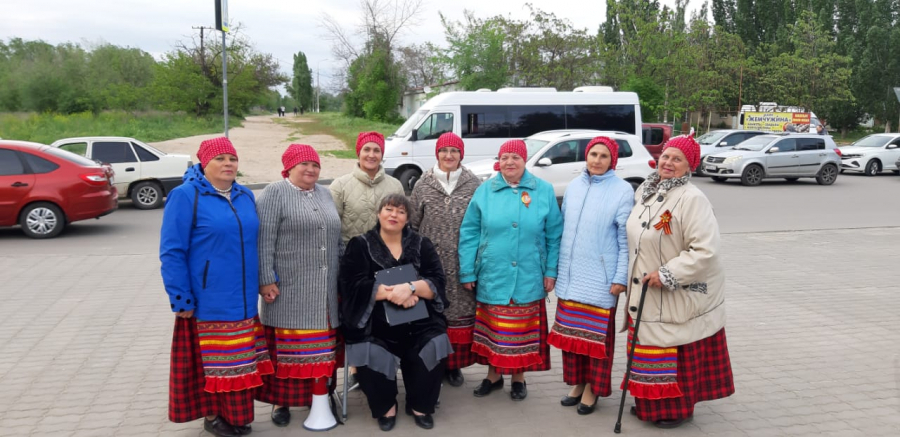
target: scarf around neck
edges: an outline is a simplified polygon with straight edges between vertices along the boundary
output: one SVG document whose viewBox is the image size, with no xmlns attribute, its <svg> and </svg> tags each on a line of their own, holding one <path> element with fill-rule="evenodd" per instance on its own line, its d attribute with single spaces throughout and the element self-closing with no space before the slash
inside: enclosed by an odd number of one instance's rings
<svg viewBox="0 0 900 437">
<path fill-rule="evenodd" d="M 664 197 L 670 189 L 685 185 L 690 179 L 691 175 L 690 171 L 680 178 L 674 178 L 663 180 L 662 181 L 658 172 L 659 171 L 655 171 L 649 175 L 643 185 L 642 196 L 642 201 L 645 201 L 654 195 L 658 194 Z"/>
</svg>

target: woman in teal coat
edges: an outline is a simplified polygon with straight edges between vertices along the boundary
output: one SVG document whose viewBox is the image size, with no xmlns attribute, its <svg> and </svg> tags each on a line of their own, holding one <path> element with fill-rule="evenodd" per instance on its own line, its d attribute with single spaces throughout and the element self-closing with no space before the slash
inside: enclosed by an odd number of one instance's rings
<svg viewBox="0 0 900 437">
<path fill-rule="evenodd" d="M 550 370 L 547 318 L 544 297 L 554 288 L 563 226 L 561 215 L 552 186 L 526 171 L 527 148 L 523 140 L 511 140 L 502 144 L 495 169 L 500 172 L 477 189 L 468 207 L 460 229 L 459 254 L 460 265 L 459 278 L 465 288 L 476 292 L 476 324 L 472 350 L 477 356 L 477 363 L 489 366 L 488 375 L 474 391 L 475 397 L 482 397 L 503 386 L 503 374 L 512 375 L 511 396 L 512 400 L 523 400 L 528 395 L 523 372 Z"/>
</svg>

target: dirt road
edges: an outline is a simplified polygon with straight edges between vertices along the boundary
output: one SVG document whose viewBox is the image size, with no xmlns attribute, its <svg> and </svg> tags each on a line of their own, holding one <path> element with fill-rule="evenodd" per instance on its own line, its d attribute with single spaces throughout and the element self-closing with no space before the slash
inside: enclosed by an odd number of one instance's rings
<svg viewBox="0 0 900 437">
<path fill-rule="evenodd" d="M 243 184 L 266 183 L 281 179 L 280 173 L 282 169 L 281 156 L 285 149 L 292 143 L 310 144 L 319 152 L 322 166 L 321 179 L 333 179 L 351 171 L 357 161 L 350 159 L 341 159 L 325 156 L 325 151 L 344 149 L 344 145 L 337 139 L 328 135 L 302 135 L 293 127 L 274 122 L 278 117 L 274 115 L 246 117 L 241 128 L 229 129 L 229 137 L 235 146 L 240 157 L 238 182 Z M 220 134 L 208 134 L 170 140 L 150 144 L 165 152 L 189 154 L 197 161 L 195 153 L 203 140 L 220 136 Z M 293 117 L 289 115 L 285 119 L 302 123 L 309 120 L 302 117 Z"/>
</svg>

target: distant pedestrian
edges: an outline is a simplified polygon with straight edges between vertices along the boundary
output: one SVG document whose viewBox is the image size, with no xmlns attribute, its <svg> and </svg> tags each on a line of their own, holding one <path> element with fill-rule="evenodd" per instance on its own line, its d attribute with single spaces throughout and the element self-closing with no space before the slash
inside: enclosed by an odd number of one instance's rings
<svg viewBox="0 0 900 437">
<path fill-rule="evenodd" d="M 631 350 L 631 341 L 637 341 L 628 386 L 636 404 L 632 411 L 640 420 L 651 421 L 659 428 L 675 428 L 693 416 L 695 403 L 729 397 L 735 390 L 725 331 L 725 275 L 719 250 L 720 240 L 718 225 L 712 206 L 704 193 L 689 181 L 700 161 L 700 145 L 690 136 L 679 136 L 668 141 L 660 158 L 657 171 L 651 173 L 635 194 L 636 204 L 627 221 L 628 252 L 631 256 L 629 263 L 626 325 L 629 332 L 627 352 Z M 641 283 L 647 283 L 648 287 L 637 340 L 631 338 L 642 292 Z"/>
<path fill-rule="evenodd" d="M 293 108 L 293 112 L 296 117 L 298 115 L 298 111 L 299 111 L 297 106 L 296 106 Z"/>
<path fill-rule="evenodd" d="M 235 182 L 238 166 L 237 152 L 231 142 L 225 137 L 203 141 L 197 154 L 199 163 L 189 168 L 184 176 L 184 183 L 171 191 L 166 201 L 160 236 L 160 256 L 162 278 L 172 311 L 176 314 L 171 354 L 168 415 L 171 422 L 182 423 L 205 417 L 203 428 L 214 435 L 231 437 L 251 433 L 250 424 L 254 419 L 254 389 L 263 384 L 262 376 L 274 372 L 268 353 L 263 328 L 257 315 L 257 294 L 259 286 L 259 262 L 257 251 L 259 222 L 253 192 Z"/>
</svg>

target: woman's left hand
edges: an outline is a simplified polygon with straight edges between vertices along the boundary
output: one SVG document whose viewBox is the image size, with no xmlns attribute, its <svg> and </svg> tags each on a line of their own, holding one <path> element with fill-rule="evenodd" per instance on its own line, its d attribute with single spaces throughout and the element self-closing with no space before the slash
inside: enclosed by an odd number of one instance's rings
<svg viewBox="0 0 900 437">
<path fill-rule="evenodd" d="M 658 271 L 654 271 L 649 274 L 645 275 L 642 279 L 642 283 L 649 283 L 649 286 L 655 288 L 663 288 L 663 285 L 660 279 Z"/>
<path fill-rule="evenodd" d="M 412 292 L 408 284 L 396 284 L 393 288 L 387 300 L 399 306 L 403 306 L 412 296 Z"/>
<path fill-rule="evenodd" d="M 617 296 L 623 292 L 624 292 L 628 289 L 625 285 L 613 283 L 610 288 L 610 294 L 614 296 Z"/>
<path fill-rule="evenodd" d="M 544 288 L 545 292 L 550 292 L 554 289 L 556 280 L 555 278 L 545 277 L 544 278 Z"/>
</svg>

